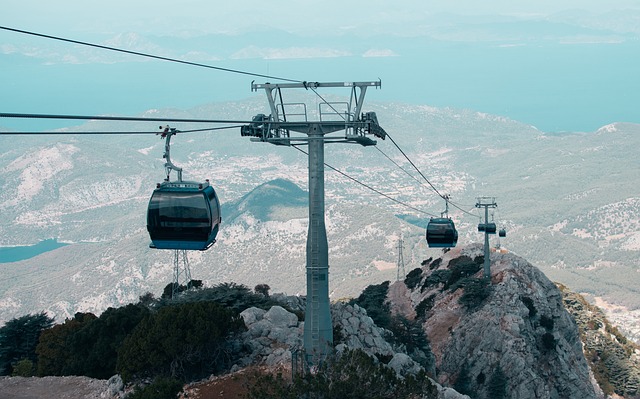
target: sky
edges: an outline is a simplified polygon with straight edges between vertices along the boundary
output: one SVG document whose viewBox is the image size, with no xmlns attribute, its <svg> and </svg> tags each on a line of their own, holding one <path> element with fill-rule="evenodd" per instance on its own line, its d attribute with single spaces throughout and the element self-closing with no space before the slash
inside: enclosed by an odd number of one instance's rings
<svg viewBox="0 0 640 399">
<path fill-rule="evenodd" d="M 381 100 L 423 104 L 441 107 L 465 108 L 510 117 L 549 131 L 592 131 L 615 121 L 640 122 L 640 111 L 632 105 L 640 102 L 640 80 L 634 66 L 640 64 L 640 0 L 483 1 L 415 0 L 348 2 L 333 0 L 288 0 L 227 2 L 198 0 L 143 0 L 83 1 L 2 0 L 1 26 L 263 74 L 321 81 L 384 80 Z M 0 90 L 14 94 L 0 99 L 0 110 L 6 112 L 139 113 L 151 108 L 191 107 L 210 101 L 238 100 L 249 95 L 250 78 L 179 69 L 131 56 L 0 30 L 0 66 L 5 72 L 0 80 Z M 167 99 L 166 92 L 176 93 Z"/>
<path fill-rule="evenodd" d="M 295 30 L 357 26 L 369 21 L 383 25 L 390 22 L 405 22 L 406 27 L 423 16 L 444 13 L 463 15 L 547 15 L 567 10 L 582 10 L 594 13 L 601 13 L 615 10 L 640 9 L 640 0 L 539 0 L 533 1 L 511 0 L 492 0 L 480 2 L 476 0 L 398 0 L 394 1 L 372 0 L 365 2 L 346 2 L 335 0 L 275 0 L 268 2 L 255 0 L 229 1 L 183 0 L 179 2 L 172 0 L 114 0 L 110 1 L 82 0 L 66 0 L 62 2 L 53 2 L 42 0 L 3 0 L 2 23 L 27 29 L 37 28 L 54 33 L 79 32 L 113 32 L 134 31 L 159 33 L 164 32 L 192 31 L 205 33 L 228 32 L 237 32 L 255 25 L 260 25 Z"/>
</svg>

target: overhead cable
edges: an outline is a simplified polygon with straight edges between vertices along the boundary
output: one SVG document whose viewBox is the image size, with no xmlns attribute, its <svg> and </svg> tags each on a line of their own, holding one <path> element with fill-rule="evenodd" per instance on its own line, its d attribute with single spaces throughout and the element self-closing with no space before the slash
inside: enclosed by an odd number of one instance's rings
<svg viewBox="0 0 640 399">
<path fill-rule="evenodd" d="M 248 124 L 253 122 L 251 121 L 239 120 L 226 120 L 204 119 L 176 118 L 157 118 L 135 117 L 103 116 L 69 115 L 43 114 L 9 113 L 0 113 L 0 118 L 13 118 L 36 119 L 55 119 L 78 120 L 94 120 L 117 121 L 146 122 L 173 122 L 196 123 L 209 123 L 232 124 Z"/>
<path fill-rule="evenodd" d="M 157 131 L 84 131 L 69 131 L 59 130 L 61 131 L 31 132 L 18 131 L 16 132 L 12 131 L 6 132 L 0 132 L 0 136 L 9 135 L 152 135 L 156 135 L 160 133 Z M 179 133 L 190 133 L 221 130 L 232 129 L 237 129 L 243 125 L 237 125 L 235 126 L 228 126 L 212 128 L 195 129 L 185 130 L 179 130 Z"/>
<path fill-rule="evenodd" d="M 421 213 L 436 217 L 436 215 L 429 213 L 398 200 L 356 179 L 326 163 L 324 163 L 325 166 L 343 176 L 384 197 L 403 206 L 418 212 Z M 309 153 L 299 148 L 295 145 L 291 145 L 296 149 L 306 155 Z"/>
<path fill-rule="evenodd" d="M 97 48 L 118 52 L 139 56 L 166 61 L 206 68 L 239 74 L 270 79 L 299 83 L 303 81 L 255 73 L 228 68 L 219 67 L 211 65 L 187 61 L 140 52 L 122 49 L 114 47 L 102 45 L 55 36 L 3 26 L 0 26 L 0 29 L 19 33 L 34 36 L 60 41 L 87 46 Z"/>
<path fill-rule="evenodd" d="M 474 214 L 464 209 L 460 206 L 453 202 L 446 196 L 440 193 L 437 189 L 427 178 L 420 170 L 416 165 L 400 147 L 387 132 L 387 136 L 398 150 L 400 151 L 405 158 L 422 177 L 429 185 L 437 195 L 450 204 L 462 212 L 472 216 L 477 217 Z"/>
</svg>

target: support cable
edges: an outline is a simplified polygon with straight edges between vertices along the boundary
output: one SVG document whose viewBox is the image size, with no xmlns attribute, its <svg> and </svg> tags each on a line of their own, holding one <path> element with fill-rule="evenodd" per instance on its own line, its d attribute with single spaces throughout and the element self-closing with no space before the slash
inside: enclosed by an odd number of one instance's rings
<svg viewBox="0 0 640 399">
<path fill-rule="evenodd" d="M 11 135 L 81 135 L 142 135 L 157 135 L 158 131 L 89 131 L 83 132 L 75 131 L 59 131 L 37 132 L 14 132 L 11 131 L 7 132 L 0 132 L 0 136 Z M 180 130 L 180 133 L 190 133 L 221 130 L 230 129 L 237 129 L 243 125 L 236 125 L 234 126 L 230 126 L 211 128 L 184 130 Z"/>
<path fill-rule="evenodd" d="M 43 38 L 81 45 L 86 46 L 133 55 L 194 66 L 250 76 L 295 83 L 302 83 L 306 86 L 307 81 L 286 78 L 269 75 L 255 73 L 229 68 L 218 67 L 211 65 L 181 60 L 177 59 L 124 49 L 71 39 L 29 31 L 4 26 L 0 26 L 0 30 L 4 30 Z M 323 101 L 327 103 L 337 114 L 337 110 L 330 104 L 312 87 L 308 87 Z M 238 123 L 247 123 L 243 121 Z"/>
<path fill-rule="evenodd" d="M 183 64 L 239 74 L 250 76 L 300 83 L 302 81 L 255 73 L 228 68 L 219 67 L 211 65 L 187 61 L 140 52 L 122 49 L 114 47 L 76 40 L 50 35 L 12 28 L 4 26 L 0 26 L 0 29 L 28 35 L 50 39 L 65 42 L 76 44 L 118 52 L 155 59 Z"/>
<path fill-rule="evenodd" d="M 444 195 L 440 193 L 437 189 L 427 178 L 419 169 L 415 164 L 399 146 L 391 136 L 387 132 L 387 136 L 398 150 L 400 151 L 405 158 L 422 177 L 429 185 L 437 195 L 450 204 L 462 212 L 472 216 L 477 217 L 474 214 L 464 209 L 459 205 L 451 201 Z"/>
<path fill-rule="evenodd" d="M 387 136 L 391 141 L 394 145 L 402 154 L 413 167 L 423 178 L 429 185 L 437 195 L 441 197 L 443 199 L 445 199 L 445 196 L 438 191 L 437 189 L 427 178 L 418 168 L 415 164 L 399 146 L 391 136 L 387 133 Z"/>
<path fill-rule="evenodd" d="M 422 182 L 413 175 L 410 173 L 396 162 L 384 152 L 377 146 L 374 147 L 391 162 L 397 167 L 404 172 L 419 184 L 424 186 L 424 183 Z"/>
<path fill-rule="evenodd" d="M 401 201 L 394 198 L 354 178 L 326 163 L 324 163 L 325 166 L 341 175 L 350 180 L 394 202 L 398 204 L 413 210 L 417 212 L 425 214 L 430 216 L 437 217 L 436 215 L 430 213 L 414 207 Z M 299 151 L 308 156 L 307 152 L 299 148 L 298 145 L 292 145 L 292 147 Z"/>
<path fill-rule="evenodd" d="M 55 119 L 78 120 L 91 120 L 114 121 L 147 122 L 172 122 L 195 123 L 209 123 L 232 124 L 247 124 L 252 123 L 252 121 L 240 120 L 218 120 L 200 119 L 178 118 L 158 118 L 136 117 L 103 116 L 69 115 L 45 114 L 10 113 L 0 113 L 0 118 L 11 118 L 34 119 Z"/>
</svg>

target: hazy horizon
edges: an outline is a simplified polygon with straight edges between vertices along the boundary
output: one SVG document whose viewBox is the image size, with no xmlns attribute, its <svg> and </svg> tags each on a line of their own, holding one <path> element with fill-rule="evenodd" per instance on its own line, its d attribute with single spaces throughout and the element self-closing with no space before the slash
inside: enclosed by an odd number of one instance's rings
<svg viewBox="0 0 640 399">
<path fill-rule="evenodd" d="M 613 122 L 640 122 L 640 79 L 636 71 L 640 55 L 640 1 L 543 1 L 532 3 L 494 1 L 478 4 L 469 0 L 455 2 L 406 0 L 390 4 L 381 1 L 369 2 L 366 7 L 333 1 L 279 1 L 266 7 L 256 1 L 216 4 L 198 0 L 177 3 L 168 1 L 104 2 L 75 0 L 52 4 L 39 1 L 9 0 L 4 3 L 1 26 L 254 73 L 310 81 L 383 80 L 383 88 L 368 97 L 368 101 L 390 101 L 468 109 L 509 117 L 548 131 L 591 131 Z M 250 81 L 265 79 L 163 62 L 9 31 L 0 29 L 0 61 L 5 77 L 0 80 L 0 89 L 7 94 L 0 102 L 1 112 L 85 114 L 137 114 L 153 108 L 187 108 L 211 102 L 236 101 L 251 96 Z M 58 125 L 0 119 L 0 127 L 23 129 L 51 128 Z"/>
</svg>

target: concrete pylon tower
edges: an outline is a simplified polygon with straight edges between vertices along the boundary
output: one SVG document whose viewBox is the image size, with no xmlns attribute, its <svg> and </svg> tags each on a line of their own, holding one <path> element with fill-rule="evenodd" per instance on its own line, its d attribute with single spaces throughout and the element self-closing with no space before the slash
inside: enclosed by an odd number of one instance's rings
<svg viewBox="0 0 640 399">
<path fill-rule="evenodd" d="M 271 112 L 269 116 L 258 114 L 253 118 L 252 123 L 241 128 L 241 136 L 250 136 L 252 141 L 267 142 L 278 145 L 308 145 L 309 189 L 309 224 L 307 242 L 306 270 L 307 284 L 307 299 L 303 340 L 307 365 L 317 365 L 333 350 L 333 328 L 331 320 L 328 283 L 329 273 L 328 243 L 325 222 L 324 187 L 324 145 L 328 143 L 356 143 L 365 146 L 375 145 L 377 141 L 370 139 L 370 135 L 384 139 L 387 134 L 378 124 L 375 112 L 362 113 L 362 106 L 367 87 L 381 87 L 381 82 L 343 82 L 335 83 L 301 82 L 296 83 L 270 84 L 252 84 L 252 90 L 264 89 L 267 95 Z M 282 89 L 301 88 L 315 92 L 320 88 L 350 88 L 351 94 L 349 102 L 328 102 L 318 95 L 318 121 L 309 121 L 306 104 L 283 102 Z M 297 132 L 303 135 L 291 135 Z"/>
<path fill-rule="evenodd" d="M 484 233 L 484 278 L 490 281 L 491 277 L 490 266 L 490 258 L 489 235 L 492 234 L 496 234 L 496 224 L 488 222 L 488 208 L 497 208 L 497 204 L 495 201 L 495 197 L 478 197 L 475 207 L 478 208 L 484 208 L 485 214 L 485 222 L 478 225 L 478 230 Z"/>
</svg>

